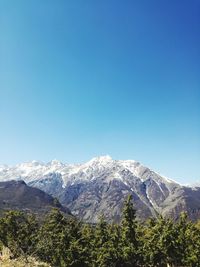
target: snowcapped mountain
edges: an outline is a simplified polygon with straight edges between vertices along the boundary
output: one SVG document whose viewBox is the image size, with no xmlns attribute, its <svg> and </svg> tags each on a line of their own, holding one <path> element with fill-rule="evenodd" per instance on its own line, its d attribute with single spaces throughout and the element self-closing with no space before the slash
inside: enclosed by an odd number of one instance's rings
<svg viewBox="0 0 200 267">
<path fill-rule="evenodd" d="M 68 183 L 76 182 L 81 180 L 84 181 L 90 181 L 94 179 L 98 176 L 104 174 L 104 175 L 108 174 L 112 176 L 110 179 L 122 179 L 119 171 L 125 169 L 132 173 L 133 176 L 140 177 L 141 175 L 141 179 L 145 179 L 144 177 L 142 178 L 144 171 L 152 172 L 151 170 L 143 166 L 139 162 L 132 160 L 125 160 L 127 161 L 119 160 L 114 160 L 109 156 L 101 156 L 91 159 L 90 161 L 83 164 L 76 164 L 72 165 L 64 164 L 57 160 L 53 160 L 47 164 L 38 161 L 34 161 L 18 164 L 16 166 L 0 165 L 0 180 L 3 181 L 13 179 L 14 176 L 17 180 L 21 179 L 27 182 L 32 182 L 41 178 L 48 175 L 55 173 L 61 175 L 63 184 L 63 187 L 66 187 Z M 166 183 L 175 183 L 167 178 L 166 178 L 162 177 Z M 106 178 L 109 179 L 109 177 Z"/>
<path fill-rule="evenodd" d="M 15 180 L 23 180 L 30 185 L 38 188 L 58 198 L 62 204 L 68 207 L 74 214 L 87 221 L 95 222 L 102 212 L 108 220 L 119 221 L 124 199 L 129 194 L 133 194 L 134 203 L 137 210 L 138 217 L 142 219 L 160 214 L 167 216 L 177 217 L 180 211 L 187 210 L 192 219 L 196 219 L 200 214 L 200 189 L 185 187 L 180 185 L 174 181 L 162 176 L 139 163 L 133 160 L 114 160 L 109 156 L 103 156 L 94 158 L 83 164 L 64 164 L 56 160 L 54 160 L 46 164 L 41 162 L 35 161 L 24 163 L 11 167 L 4 165 L 0 167 L 0 181 Z"/>
</svg>

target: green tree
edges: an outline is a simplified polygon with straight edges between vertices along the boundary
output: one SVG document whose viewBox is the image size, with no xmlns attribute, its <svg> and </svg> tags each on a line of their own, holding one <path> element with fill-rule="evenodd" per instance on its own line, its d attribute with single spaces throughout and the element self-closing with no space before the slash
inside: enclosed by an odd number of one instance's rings
<svg viewBox="0 0 200 267">
<path fill-rule="evenodd" d="M 91 243 L 92 243 L 93 250 L 91 254 L 92 262 L 91 260 L 92 264 L 91 266 L 96 267 L 119 267 L 124 266 L 123 261 L 122 255 L 121 238 L 121 228 L 119 225 L 115 224 L 108 224 L 103 216 L 101 216 L 94 230 L 94 237 Z"/>
<path fill-rule="evenodd" d="M 163 233 L 165 225 L 165 220 L 161 217 L 159 217 L 156 221 L 154 220 L 149 220 L 146 226 L 145 226 L 143 234 L 144 234 L 143 243 L 143 254 L 145 265 L 146 266 L 156 266 L 165 267 L 167 263 L 167 261 L 165 253 L 163 249 Z"/>
<path fill-rule="evenodd" d="M 84 254 L 87 248 L 82 246 L 81 223 L 73 217 L 67 218 L 57 209 L 53 209 L 51 213 L 47 216 L 43 224 L 40 229 L 38 236 L 37 254 L 41 260 L 48 262 L 57 267 L 66 267 L 70 266 L 75 267 L 82 267 L 86 266 L 84 262 L 85 262 Z"/>
<path fill-rule="evenodd" d="M 133 207 L 132 199 L 132 195 L 129 195 L 125 201 L 123 211 L 121 225 L 122 236 L 121 241 L 121 245 L 123 248 L 123 256 L 124 266 L 135 266 L 139 265 L 140 259 L 138 252 L 138 242 L 136 234 L 137 225 L 136 218 L 136 212 L 134 208 Z"/>
<path fill-rule="evenodd" d="M 34 215 L 28 215 L 22 212 L 18 211 L 8 211 L 3 218 L 0 219 L 0 239 L 3 244 L 10 249 L 14 256 L 18 256 L 22 254 L 25 256 L 26 255 L 31 254 L 35 250 L 36 244 L 36 234 L 38 230 L 38 224 Z"/>
<path fill-rule="evenodd" d="M 68 226 L 68 221 L 60 211 L 56 209 L 53 209 L 50 214 L 48 214 L 43 223 L 39 231 L 38 236 L 37 250 L 37 254 L 41 260 L 51 263 L 54 266 L 67 266 L 65 265 L 66 257 L 66 252 L 69 247 L 70 239 L 70 237 L 67 230 Z"/>
<path fill-rule="evenodd" d="M 183 212 L 180 216 L 178 223 L 176 225 L 176 231 L 178 232 L 177 245 L 178 256 L 179 260 L 179 264 L 184 266 L 199 267 L 200 265 L 200 256 L 199 258 L 200 252 L 200 233 L 199 229 L 195 227 L 195 224 L 188 220 L 187 214 Z"/>
</svg>

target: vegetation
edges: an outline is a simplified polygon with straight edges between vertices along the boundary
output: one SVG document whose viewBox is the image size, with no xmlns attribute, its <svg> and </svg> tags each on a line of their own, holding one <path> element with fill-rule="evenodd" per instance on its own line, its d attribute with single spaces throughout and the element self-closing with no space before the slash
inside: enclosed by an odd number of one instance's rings
<svg viewBox="0 0 200 267">
<path fill-rule="evenodd" d="M 0 220 L 0 248 L 6 247 L 10 249 L 12 256 L 8 258 L 11 261 L 19 257 L 23 257 L 23 259 L 36 259 L 52 266 L 59 267 L 130 267 L 134 266 L 143 267 L 156 267 L 177 266 L 200 267 L 200 222 L 193 223 L 187 219 L 186 213 L 181 214 L 178 221 L 174 222 L 170 219 L 164 219 L 160 217 L 157 219 L 150 219 L 144 223 L 140 223 L 136 219 L 131 197 L 130 195 L 125 202 L 122 219 L 120 224 L 108 224 L 102 215 L 97 225 L 91 225 L 83 223 L 72 217 L 65 217 L 59 210 L 55 209 L 49 214 L 45 218 L 42 223 L 38 223 L 36 218 L 32 215 L 28 215 L 18 211 L 8 211 Z M 28 264 L 15 265 L 12 262 L 10 266 L 29 266 Z M 2 258 L 0 258 L 0 266 L 8 266 L 10 265 L 1 265 Z M 34 265 L 33 262 L 31 266 L 48 266 L 46 265 Z"/>
</svg>

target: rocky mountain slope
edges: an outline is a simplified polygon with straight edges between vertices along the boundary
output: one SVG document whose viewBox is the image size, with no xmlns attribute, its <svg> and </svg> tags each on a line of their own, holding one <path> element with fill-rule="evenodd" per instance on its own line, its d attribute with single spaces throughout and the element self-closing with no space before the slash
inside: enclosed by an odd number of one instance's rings
<svg viewBox="0 0 200 267">
<path fill-rule="evenodd" d="M 193 188 L 185 187 L 180 185 L 174 181 L 162 176 L 139 163 L 132 160 L 114 160 L 108 156 L 94 158 L 85 164 L 67 165 L 55 160 L 46 164 L 44 163 L 35 161 L 21 164 L 11 167 L 4 165 L 0 167 L 0 180 L 22 179 L 28 184 L 44 191 L 59 199 L 62 204 L 67 206 L 75 215 L 87 221 L 96 222 L 102 212 L 108 220 L 112 220 L 119 221 L 124 199 L 128 194 L 132 194 L 138 217 L 142 219 L 160 214 L 177 218 L 181 211 L 187 211 L 189 215 L 192 219 L 200 218 L 200 187 Z"/>
<path fill-rule="evenodd" d="M 12 181 L 0 182 L 0 213 L 6 210 L 22 210 L 28 212 L 32 212 L 38 214 L 44 214 L 49 211 L 53 208 L 57 208 L 64 212 L 65 213 L 69 213 L 68 209 L 64 208 L 58 201 L 48 194 L 39 189 L 28 186 L 26 184 L 24 181 L 18 181 L 10 180 Z"/>
</svg>

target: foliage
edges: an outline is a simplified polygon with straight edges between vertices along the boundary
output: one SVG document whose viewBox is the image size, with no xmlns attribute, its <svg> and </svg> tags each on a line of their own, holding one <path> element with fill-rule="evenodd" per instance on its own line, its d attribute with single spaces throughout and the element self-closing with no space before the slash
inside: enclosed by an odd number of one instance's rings
<svg viewBox="0 0 200 267">
<path fill-rule="evenodd" d="M 33 215 L 28 215 L 18 211 L 12 211 L 6 212 L 0 220 L 0 251 L 4 246 L 9 248 L 13 259 L 8 259 L 11 261 L 20 256 L 27 261 L 27 265 L 23 266 L 29 266 L 27 259 L 35 258 L 52 266 L 59 267 L 130 267 L 134 266 L 141 267 L 156 267 L 177 266 L 200 267 L 200 222 L 194 223 L 189 221 L 185 213 L 181 214 L 178 222 L 160 217 L 156 219 L 150 219 L 143 223 L 136 221 L 136 212 L 133 207 L 131 195 L 125 200 L 121 224 L 107 223 L 103 216 L 99 217 L 99 222 L 95 225 L 85 224 L 72 217 L 67 217 L 58 210 L 54 208 L 39 224 Z M 0 266 L 3 266 L 0 261 Z"/>
<path fill-rule="evenodd" d="M 38 228 L 38 223 L 37 225 L 36 219 L 34 215 L 26 215 L 23 213 L 19 211 L 8 211 L 3 218 L 0 219 L 0 239 L 3 245 L 10 248 L 14 256 L 16 256 L 30 254 L 35 250 L 37 232 Z"/>
</svg>

